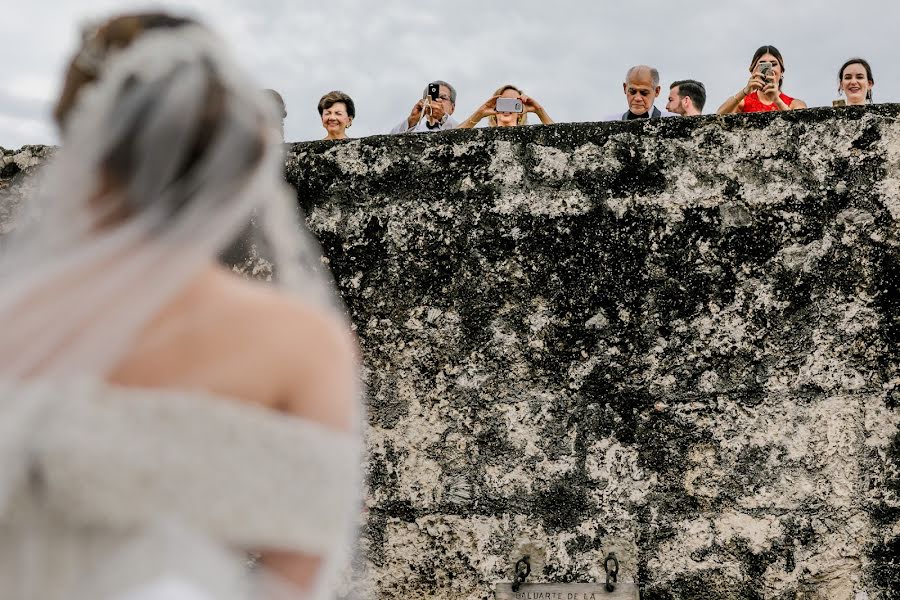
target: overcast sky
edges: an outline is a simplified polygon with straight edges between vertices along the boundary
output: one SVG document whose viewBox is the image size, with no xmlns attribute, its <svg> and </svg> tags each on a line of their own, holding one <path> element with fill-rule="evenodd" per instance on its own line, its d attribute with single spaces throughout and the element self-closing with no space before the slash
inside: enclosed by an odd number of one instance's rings
<svg viewBox="0 0 900 600">
<path fill-rule="evenodd" d="M 859 55 L 869 59 L 875 72 L 875 101 L 900 102 L 897 41 L 900 6 L 899 0 L 802 0 L 610 2 L 606 0 L 445 0 L 441 3 L 430 0 L 198 0 L 151 3 L 122 0 L 5 0 L 0 23 L 0 55 L 4 56 L 0 88 L 0 147 L 57 142 L 49 114 L 66 62 L 75 47 L 81 23 L 128 10 L 166 7 L 201 18 L 226 38 L 243 64 L 254 74 L 260 86 L 278 89 L 287 102 L 286 139 L 291 142 L 324 137 L 316 106 L 321 95 L 336 88 L 347 92 L 356 102 L 357 116 L 349 133 L 354 137 L 387 132 L 405 117 L 429 80 L 444 79 L 458 87 L 456 117 L 462 121 L 502 83 L 515 83 L 541 102 L 556 121 L 592 121 L 625 108 L 621 84 L 628 66 L 644 62 L 660 69 L 665 95 L 672 80 L 695 77 L 707 84 L 709 113 L 744 85 L 751 55 L 759 45 L 772 44 L 782 50 L 786 65 L 784 92 L 814 105 L 829 105 L 836 96 L 836 71 L 847 57 Z"/>
</svg>

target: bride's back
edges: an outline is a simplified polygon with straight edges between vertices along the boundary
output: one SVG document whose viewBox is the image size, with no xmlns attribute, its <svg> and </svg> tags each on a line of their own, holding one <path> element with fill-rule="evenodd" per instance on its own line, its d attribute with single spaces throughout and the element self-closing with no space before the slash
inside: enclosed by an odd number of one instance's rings
<svg viewBox="0 0 900 600">
<path fill-rule="evenodd" d="M 197 579 L 215 597 L 226 578 L 232 550 L 261 552 L 263 565 L 304 588 L 327 581 L 342 541 L 350 533 L 359 492 L 358 393 L 353 341 L 340 313 L 327 300 L 329 286 L 318 271 L 318 255 L 307 246 L 282 171 L 276 114 L 207 30 L 190 21 L 157 13 L 113 18 L 87 38 L 70 65 L 56 112 L 64 143 L 50 168 L 34 225 L 11 243 L 0 265 L 0 527 L 0 597 L 105 598 L 106 591 L 144 584 L 167 569 Z M 278 278 L 271 284 L 242 280 L 216 260 L 252 220 L 258 224 Z"/>
<path fill-rule="evenodd" d="M 356 374 L 353 342 L 343 323 L 332 314 L 252 281 L 247 281 L 218 266 L 211 266 L 197 277 L 145 327 L 108 379 L 113 383 L 131 387 L 180 389 L 205 391 L 225 398 L 248 402 L 316 421 L 339 430 L 348 431 L 358 425 Z"/>
</svg>

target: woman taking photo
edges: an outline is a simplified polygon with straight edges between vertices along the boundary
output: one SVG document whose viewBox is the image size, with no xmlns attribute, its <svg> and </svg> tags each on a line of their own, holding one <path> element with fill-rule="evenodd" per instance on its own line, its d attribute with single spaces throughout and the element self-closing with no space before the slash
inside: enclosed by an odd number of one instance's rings
<svg viewBox="0 0 900 600">
<path fill-rule="evenodd" d="M 487 117 L 489 127 L 508 127 L 526 125 L 528 113 L 535 113 L 543 124 L 548 125 L 554 123 L 546 111 L 535 99 L 528 96 L 515 86 L 508 84 L 501 87 L 467 119 L 456 128 L 474 128 L 483 118 Z M 510 112 L 498 112 L 495 107 L 499 98 L 521 99 L 523 109 L 522 113 Z"/>
<path fill-rule="evenodd" d="M 718 110 L 718 114 L 743 113 L 773 111 L 781 111 L 807 108 L 807 104 L 801 100 L 790 97 L 782 92 L 783 76 L 785 69 L 782 55 L 776 47 L 767 45 L 759 48 L 755 53 L 750 65 L 750 71 L 751 75 L 746 85 L 735 95 L 727 99 Z"/>
<path fill-rule="evenodd" d="M 340 91 L 333 91 L 323 95 L 318 104 L 318 111 L 323 125 L 327 133 L 325 140 L 334 140 L 349 139 L 345 131 L 350 128 L 355 117 L 355 108 L 353 100 L 346 94 Z"/>
<path fill-rule="evenodd" d="M 839 69 L 839 94 L 846 96 L 846 105 L 863 105 L 872 102 L 872 90 L 874 83 L 871 67 L 867 61 L 861 58 L 851 58 Z"/>
</svg>

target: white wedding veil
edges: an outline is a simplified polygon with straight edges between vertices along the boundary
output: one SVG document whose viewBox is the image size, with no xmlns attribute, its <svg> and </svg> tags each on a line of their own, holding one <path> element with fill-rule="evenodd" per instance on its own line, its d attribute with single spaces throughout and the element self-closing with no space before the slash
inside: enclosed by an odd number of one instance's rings
<svg viewBox="0 0 900 600">
<path fill-rule="evenodd" d="M 94 80 L 83 87 L 63 124 L 63 143 L 41 175 L 40 193 L 23 204 L 16 230 L 0 239 L 0 415 L 16 415 L 0 424 L 0 466 L 7 467 L 18 446 L 25 447 L 29 422 L 47 408 L 35 401 L 30 411 L 3 411 L 15 384 L 32 380 L 64 382 L 72 378 L 104 378 L 120 361 L 143 328 L 196 275 L 249 231 L 272 267 L 272 283 L 321 306 L 341 312 L 314 239 L 303 228 L 293 191 L 283 180 L 283 146 L 279 131 L 280 116 L 269 97 L 235 64 L 219 39 L 203 26 L 188 21 L 178 26 L 147 29 L 126 47 L 99 48 L 87 42 L 73 63 L 95 72 Z M 0 512 L 18 474 L 11 468 L 0 474 Z"/>
<path fill-rule="evenodd" d="M 148 31 L 123 50 L 113 50 L 100 67 L 99 79 L 82 90 L 65 126 L 63 144 L 47 170 L 41 194 L 26 206 L 28 223 L 3 245 L 0 277 L 0 378 L 102 374 L 115 365 L 139 328 L 200 269 L 232 243 L 253 218 L 260 247 L 268 249 L 278 284 L 319 302 L 328 303 L 329 287 L 316 264 L 319 256 L 307 235 L 300 232 L 293 192 L 283 180 L 283 161 L 275 107 L 231 61 L 218 39 L 199 24 Z M 214 132 L 202 131 L 211 93 L 221 105 Z"/>
</svg>

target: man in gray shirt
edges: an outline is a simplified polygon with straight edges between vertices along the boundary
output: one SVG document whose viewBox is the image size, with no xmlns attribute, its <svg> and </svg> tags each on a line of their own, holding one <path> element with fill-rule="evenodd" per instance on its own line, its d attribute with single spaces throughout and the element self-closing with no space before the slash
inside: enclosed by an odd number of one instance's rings
<svg viewBox="0 0 900 600">
<path fill-rule="evenodd" d="M 426 86 L 422 99 L 416 102 L 407 118 L 392 129 L 390 133 L 395 134 L 410 132 L 423 132 L 447 130 L 454 128 L 459 124 L 449 116 L 455 111 L 456 91 L 452 85 L 444 81 L 438 80 L 429 85 L 438 85 L 438 97 L 434 100 L 429 94 L 429 86 Z"/>
<path fill-rule="evenodd" d="M 628 111 L 624 113 L 618 113 L 606 117 L 604 121 L 643 119 L 648 118 L 671 117 L 676 115 L 667 111 L 662 111 L 655 107 L 654 103 L 660 92 L 660 79 L 658 69 L 645 65 L 639 65 L 631 68 L 627 73 L 623 88 L 628 104 Z"/>
</svg>

